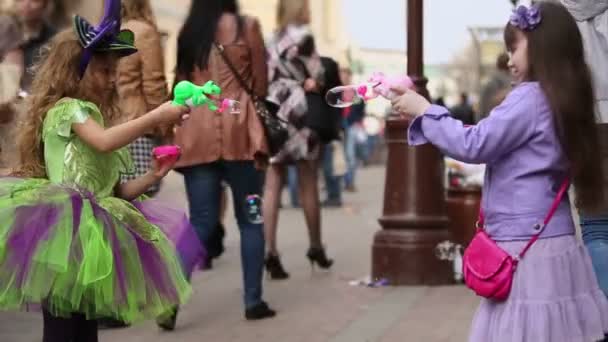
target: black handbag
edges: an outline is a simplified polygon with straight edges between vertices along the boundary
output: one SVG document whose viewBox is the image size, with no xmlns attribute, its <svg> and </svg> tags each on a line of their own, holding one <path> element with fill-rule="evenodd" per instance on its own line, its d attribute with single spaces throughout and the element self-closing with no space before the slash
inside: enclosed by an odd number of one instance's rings
<svg viewBox="0 0 608 342">
<path fill-rule="evenodd" d="M 234 76 L 250 97 L 253 102 L 256 112 L 262 124 L 271 156 L 278 153 L 287 141 L 289 137 L 287 127 L 287 121 L 283 120 L 276 115 L 280 107 L 276 104 L 265 100 L 260 99 L 247 84 L 239 74 L 225 53 L 222 45 L 215 44 L 215 46 Z"/>
</svg>

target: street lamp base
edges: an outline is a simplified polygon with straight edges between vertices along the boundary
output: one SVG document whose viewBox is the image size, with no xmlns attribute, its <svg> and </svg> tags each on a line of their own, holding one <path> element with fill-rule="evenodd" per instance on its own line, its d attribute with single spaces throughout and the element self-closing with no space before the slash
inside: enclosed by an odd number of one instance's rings
<svg viewBox="0 0 608 342">
<path fill-rule="evenodd" d="M 451 262 L 440 260 L 435 253 L 435 247 L 441 242 L 449 239 L 448 229 L 426 229 L 382 229 L 375 234 L 372 250 L 372 278 L 377 279 L 387 279 L 390 285 L 445 285 L 454 283 Z"/>
</svg>

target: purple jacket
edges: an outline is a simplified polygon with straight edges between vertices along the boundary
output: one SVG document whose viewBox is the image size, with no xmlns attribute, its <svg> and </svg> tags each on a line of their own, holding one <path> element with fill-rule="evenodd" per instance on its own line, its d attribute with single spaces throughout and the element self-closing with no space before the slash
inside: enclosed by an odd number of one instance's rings
<svg viewBox="0 0 608 342">
<path fill-rule="evenodd" d="M 409 128 L 408 139 L 410 146 L 431 143 L 436 146 L 446 155 L 463 162 L 487 165 L 483 190 L 482 206 L 484 211 L 487 231 L 497 241 L 527 239 L 535 233 L 535 224 L 542 223 L 561 185 L 568 174 L 569 163 L 560 145 L 553 123 L 552 113 L 544 93 L 537 82 L 526 82 L 515 87 L 502 104 L 494 109 L 487 118 L 481 121 L 475 126 L 466 127 L 459 121 L 451 118 L 446 108 L 434 105 L 423 115 L 414 119 Z M 568 197 L 564 196 L 557 211 L 540 237 L 550 237 L 573 234 L 575 230 Z"/>
</svg>

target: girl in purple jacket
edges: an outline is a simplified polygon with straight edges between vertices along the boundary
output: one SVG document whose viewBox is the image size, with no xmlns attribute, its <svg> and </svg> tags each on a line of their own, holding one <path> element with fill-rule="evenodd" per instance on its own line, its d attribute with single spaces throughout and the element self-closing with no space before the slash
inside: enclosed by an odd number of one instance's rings
<svg viewBox="0 0 608 342">
<path fill-rule="evenodd" d="M 485 219 L 485 230 L 502 249 L 515 257 L 536 233 L 540 232 L 540 238 L 523 257 L 515 271 L 513 285 L 508 300 L 499 302 L 484 298 L 474 318 L 470 338 L 470 342 L 592 342 L 601 340 L 608 331 L 608 302 L 599 287 L 586 249 L 576 237 L 568 195 L 563 197 L 554 215 L 546 226 L 541 225 L 561 185 L 570 180 L 576 191 L 576 206 L 592 212 L 602 202 L 602 168 L 597 161 L 598 141 L 594 117 L 594 99 L 590 73 L 585 61 L 580 33 L 573 18 L 561 4 L 540 2 L 528 8 L 521 6 L 513 14 L 505 30 L 505 40 L 510 56 L 509 66 L 517 84 L 507 98 L 476 126 L 465 127 L 461 122 L 451 118 L 447 109 L 431 104 L 415 92 L 407 91 L 393 101 L 393 109 L 412 117 L 408 135 L 409 145 L 433 144 L 448 156 L 465 162 L 487 164 L 482 203 Z"/>
</svg>

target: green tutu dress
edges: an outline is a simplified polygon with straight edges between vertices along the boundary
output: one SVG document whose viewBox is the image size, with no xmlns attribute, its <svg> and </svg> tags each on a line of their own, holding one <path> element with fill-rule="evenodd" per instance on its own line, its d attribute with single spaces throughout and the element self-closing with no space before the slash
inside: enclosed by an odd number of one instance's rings
<svg viewBox="0 0 608 342">
<path fill-rule="evenodd" d="M 0 310 L 44 308 L 55 316 L 68 317 L 74 312 L 83 313 L 90 319 L 111 317 L 130 322 L 156 317 L 185 302 L 191 292 L 187 276 L 205 254 L 186 216 L 181 212 L 167 207 L 155 200 L 129 202 L 112 196 L 121 174 L 132 171 L 132 161 L 126 148 L 110 153 L 100 153 L 81 140 L 71 129 L 73 123 L 84 123 L 89 117 L 103 126 L 103 118 L 97 106 L 89 102 L 67 98 L 61 100 L 48 112 L 43 125 L 42 136 L 48 179 L 0 178 Z"/>
</svg>

